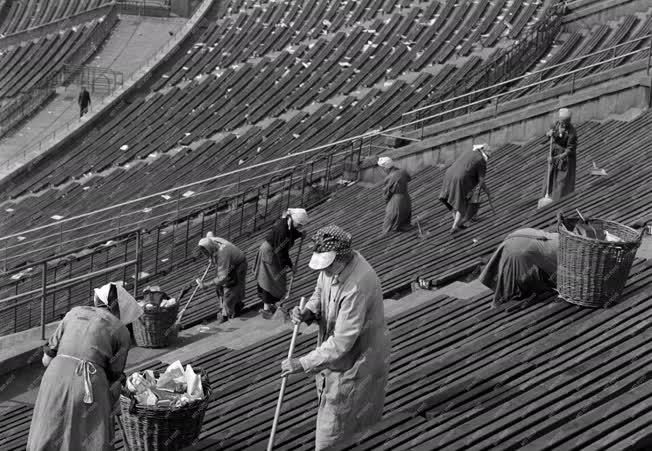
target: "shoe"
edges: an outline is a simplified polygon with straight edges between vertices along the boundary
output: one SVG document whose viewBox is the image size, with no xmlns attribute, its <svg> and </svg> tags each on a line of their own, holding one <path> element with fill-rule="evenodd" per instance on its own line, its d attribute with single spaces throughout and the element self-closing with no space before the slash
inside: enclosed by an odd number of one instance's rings
<svg viewBox="0 0 652 451">
<path fill-rule="evenodd" d="M 228 321 L 228 317 L 222 315 L 219 320 L 218 319 L 219 324 L 222 324 Z"/>
<path fill-rule="evenodd" d="M 266 310 L 262 309 L 258 311 L 264 319 L 271 319 L 273 315 L 273 312 L 270 310 Z"/>
</svg>

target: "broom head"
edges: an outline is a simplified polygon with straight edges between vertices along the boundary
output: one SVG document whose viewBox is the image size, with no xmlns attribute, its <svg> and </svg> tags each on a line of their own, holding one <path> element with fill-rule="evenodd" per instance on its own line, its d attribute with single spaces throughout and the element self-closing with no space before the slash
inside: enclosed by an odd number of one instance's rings
<svg viewBox="0 0 652 451">
<path fill-rule="evenodd" d="M 553 199 L 550 196 L 546 195 L 546 196 L 540 199 L 539 199 L 537 207 L 539 209 L 543 208 L 553 203 Z"/>
</svg>

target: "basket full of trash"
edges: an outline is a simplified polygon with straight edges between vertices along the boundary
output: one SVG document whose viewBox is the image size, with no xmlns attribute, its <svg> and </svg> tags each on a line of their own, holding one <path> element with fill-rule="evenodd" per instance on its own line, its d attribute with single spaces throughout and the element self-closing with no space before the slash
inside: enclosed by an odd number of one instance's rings
<svg viewBox="0 0 652 451">
<path fill-rule="evenodd" d="M 134 451 L 180 450 L 195 443 L 201 432 L 205 413 L 212 393 L 206 373 L 198 368 L 193 369 L 189 364 L 184 369 L 179 360 L 168 367 L 164 373 L 150 370 L 132 373 L 128 378 L 120 398 L 120 409 L 119 422 L 128 449 Z"/>
<path fill-rule="evenodd" d="M 557 278 L 557 290 L 561 299 L 577 305 L 598 308 L 606 307 L 618 301 L 625 287 L 634 259 L 642 240 L 645 227 L 642 233 L 617 222 L 598 218 L 566 218 L 559 214 L 558 219 L 559 243 Z"/>
<path fill-rule="evenodd" d="M 133 323 L 133 331 L 136 344 L 141 347 L 155 348 L 167 346 L 170 342 L 177 334 L 177 329 L 173 327 L 179 311 L 178 301 L 170 297 L 157 286 L 146 287 L 143 293 L 143 299 L 138 301 L 143 310 L 143 315 Z"/>
</svg>

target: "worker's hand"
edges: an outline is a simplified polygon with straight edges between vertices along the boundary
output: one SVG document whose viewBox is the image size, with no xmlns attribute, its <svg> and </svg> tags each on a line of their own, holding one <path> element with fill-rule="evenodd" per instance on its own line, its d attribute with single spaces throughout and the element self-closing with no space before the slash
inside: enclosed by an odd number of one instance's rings
<svg viewBox="0 0 652 451">
<path fill-rule="evenodd" d="M 198 287 L 201 289 L 205 288 L 205 286 L 201 279 L 199 278 L 198 278 L 194 281 L 196 281 Z"/>
<path fill-rule="evenodd" d="M 292 358 L 283 360 L 281 366 L 282 372 L 281 376 L 283 377 L 287 376 L 291 374 L 304 372 L 303 366 L 301 364 L 299 358 Z"/>
<path fill-rule="evenodd" d="M 552 137 L 554 133 L 555 132 L 551 129 L 547 131 L 546 134 L 547 137 Z"/>
<path fill-rule="evenodd" d="M 550 164 L 553 164 L 555 160 L 555 158 L 550 156 L 547 158 L 547 162 Z"/>
<path fill-rule="evenodd" d="M 290 315 L 291 319 L 294 324 L 299 324 L 302 322 L 306 322 L 306 323 L 310 322 L 314 319 L 314 315 L 312 311 L 308 309 L 304 309 L 302 312 L 298 306 L 295 306 L 292 310 Z"/>
</svg>

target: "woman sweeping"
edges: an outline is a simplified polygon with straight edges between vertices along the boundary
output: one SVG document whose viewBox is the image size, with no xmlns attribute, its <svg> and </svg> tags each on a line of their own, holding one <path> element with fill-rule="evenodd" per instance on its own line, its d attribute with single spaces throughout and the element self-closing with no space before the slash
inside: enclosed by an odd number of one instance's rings
<svg viewBox="0 0 652 451">
<path fill-rule="evenodd" d="M 411 199 L 408 192 L 408 184 L 411 179 L 410 175 L 405 170 L 395 167 L 390 157 L 379 157 L 378 164 L 387 174 L 384 181 L 383 194 L 385 199 L 386 205 L 382 234 L 385 235 L 391 232 L 404 232 L 410 230 L 412 213 L 411 208 Z"/>
<path fill-rule="evenodd" d="M 131 323 L 142 314 L 142 309 L 123 287 L 116 284 L 110 284 L 95 290 L 94 307 L 87 306 L 75 307 L 68 312 L 44 348 L 43 364 L 46 368 L 39 390 L 31 423 L 27 447 L 28 451 L 47 450 L 113 450 L 114 423 L 112 413 L 114 405 L 118 401 L 124 377 L 123 373 L 130 344 L 130 336 L 125 324 Z"/>
<path fill-rule="evenodd" d="M 286 269 L 292 270 L 293 264 L 288 252 L 297 239 L 303 236 L 301 229 L 308 223 L 308 216 L 305 209 L 295 208 L 289 208 L 268 233 L 260 247 L 255 261 L 254 272 L 257 282 L 258 295 L 263 302 L 264 306 L 260 312 L 264 318 L 269 318 L 276 309 L 276 305 L 285 295 L 287 282 Z"/>
</svg>

